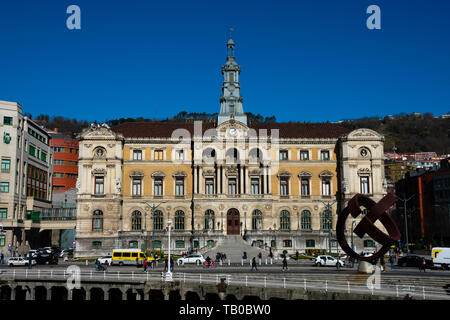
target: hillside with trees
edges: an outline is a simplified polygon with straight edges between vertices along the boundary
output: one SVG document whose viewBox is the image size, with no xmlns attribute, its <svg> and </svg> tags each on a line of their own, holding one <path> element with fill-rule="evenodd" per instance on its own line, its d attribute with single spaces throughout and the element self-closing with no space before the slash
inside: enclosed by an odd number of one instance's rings
<svg viewBox="0 0 450 320">
<path fill-rule="evenodd" d="M 369 117 L 358 119 L 340 121 L 340 125 L 351 130 L 362 128 L 368 128 L 377 131 L 385 136 L 385 151 L 391 151 L 395 145 L 397 152 L 422 152 L 433 151 L 439 154 L 450 154 L 450 118 L 438 118 L 429 113 L 424 114 L 400 114 L 393 116 L 388 116 L 383 118 L 375 117 Z M 213 122 L 217 117 L 217 113 L 200 113 L 181 111 L 177 115 L 163 120 L 154 118 L 152 119 L 140 117 L 136 118 L 124 118 L 108 120 L 106 123 L 111 126 L 115 126 L 125 122 L 154 122 L 177 121 L 183 122 L 200 121 L 204 121 Z M 72 136 L 82 131 L 83 128 L 89 127 L 89 122 L 85 120 L 70 119 L 58 116 L 51 118 L 47 115 L 40 115 L 33 120 L 39 120 L 40 124 L 51 130 L 58 128 L 58 131 Z M 265 117 L 259 114 L 246 113 L 249 122 L 273 123 L 276 122 L 275 116 L 271 116 Z"/>
</svg>

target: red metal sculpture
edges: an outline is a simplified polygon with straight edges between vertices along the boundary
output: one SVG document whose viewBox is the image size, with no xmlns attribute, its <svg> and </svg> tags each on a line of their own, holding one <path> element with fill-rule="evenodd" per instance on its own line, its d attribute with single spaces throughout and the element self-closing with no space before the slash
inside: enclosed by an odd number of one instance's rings
<svg viewBox="0 0 450 320">
<path fill-rule="evenodd" d="M 348 202 L 348 206 L 339 214 L 336 229 L 337 239 L 342 249 L 350 256 L 363 261 L 374 262 L 386 253 L 394 242 L 400 240 L 401 235 L 397 226 L 390 216 L 386 211 L 396 202 L 396 197 L 392 194 L 387 195 L 377 203 L 368 197 L 361 194 L 357 194 Z M 353 232 L 361 238 L 366 234 L 382 245 L 381 249 L 372 255 L 367 257 L 357 254 L 348 244 L 345 235 L 345 223 L 349 214 L 355 219 L 362 211 L 361 206 L 367 209 L 368 213 L 363 217 Z M 386 229 L 387 234 L 380 230 L 374 225 L 378 219 Z"/>
</svg>

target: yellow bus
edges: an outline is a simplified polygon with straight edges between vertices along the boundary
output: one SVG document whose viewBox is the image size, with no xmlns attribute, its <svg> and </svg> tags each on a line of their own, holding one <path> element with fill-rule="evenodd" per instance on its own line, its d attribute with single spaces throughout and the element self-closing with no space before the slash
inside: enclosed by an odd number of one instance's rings
<svg viewBox="0 0 450 320">
<path fill-rule="evenodd" d="M 142 250 L 138 249 L 114 249 L 112 252 L 112 256 L 111 265 L 120 265 L 118 266 L 127 265 L 142 265 L 146 257 L 145 253 Z"/>
</svg>

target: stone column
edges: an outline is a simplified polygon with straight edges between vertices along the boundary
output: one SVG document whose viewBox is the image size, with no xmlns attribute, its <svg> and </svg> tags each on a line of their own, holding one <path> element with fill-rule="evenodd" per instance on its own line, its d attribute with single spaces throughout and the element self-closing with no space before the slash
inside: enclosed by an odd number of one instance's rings
<svg viewBox="0 0 450 320">
<path fill-rule="evenodd" d="M 193 169 L 194 173 L 193 177 L 194 189 L 194 194 L 197 194 L 197 166 L 194 166 L 194 171 Z"/>
<path fill-rule="evenodd" d="M 85 300 L 89 301 L 91 298 L 91 290 L 90 292 L 91 288 L 90 287 L 86 287 L 88 288 L 85 288 L 86 296 L 85 295 Z"/>
<path fill-rule="evenodd" d="M 222 194 L 226 194 L 227 193 L 225 185 L 226 181 L 225 174 L 225 167 L 223 166 L 221 166 L 221 188 Z"/>
<path fill-rule="evenodd" d="M 70 301 L 73 299 L 73 289 L 69 289 L 68 291 L 67 300 Z"/>
<path fill-rule="evenodd" d="M 268 167 L 268 177 L 267 177 L 269 188 L 269 194 L 272 194 L 272 174 L 271 169 L 272 168 Z"/>
<path fill-rule="evenodd" d="M 240 167 L 239 178 L 239 193 L 240 195 L 243 194 L 244 190 L 243 189 L 243 183 L 244 167 L 242 166 Z"/>
<path fill-rule="evenodd" d="M 51 300 L 51 287 L 46 287 L 46 300 L 49 301 Z"/>
<path fill-rule="evenodd" d="M 199 192 L 200 194 L 204 194 L 204 190 L 202 189 L 204 189 L 203 176 L 203 168 L 204 167 L 200 166 L 199 179 Z"/>
</svg>

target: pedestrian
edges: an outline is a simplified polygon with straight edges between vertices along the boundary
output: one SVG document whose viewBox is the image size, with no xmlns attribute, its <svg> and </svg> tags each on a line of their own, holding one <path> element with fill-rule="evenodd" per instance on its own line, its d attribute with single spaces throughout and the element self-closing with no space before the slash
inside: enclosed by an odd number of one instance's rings
<svg viewBox="0 0 450 320">
<path fill-rule="evenodd" d="M 4 255 L 5 254 L 1 253 L 0 258 L 0 263 L 3 264 L 4 264 Z"/>
<path fill-rule="evenodd" d="M 298 264 L 299 254 L 298 250 L 297 249 L 295 256 L 296 254 L 296 260 Z"/>
<path fill-rule="evenodd" d="M 339 253 L 337 259 L 336 264 L 336 268 L 338 272 L 340 268 L 340 255 Z"/>
<path fill-rule="evenodd" d="M 147 272 L 148 262 L 146 258 L 144 261 L 143 268 L 144 268 L 144 272 Z"/>
<path fill-rule="evenodd" d="M 97 258 L 94 264 L 95 271 L 98 271 L 99 264 L 99 260 Z"/>
<path fill-rule="evenodd" d="M 174 267 L 174 260 L 172 256 L 170 259 L 170 265 L 171 273 L 173 271 Z"/>
<path fill-rule="evenodd" d="M 31 269 L 32 267 L 32 262 L 33 262 L 32 258 L 32 254 L 29 254 L 28 268 Z"/>
<path fill-rule="evenodd" d="M 167 258 L 164 260 L 165 264 L 164 269 L 165 272 L 168 271 L 168 262 Z"/>
<path fill-rule="evenodd" d="M 394 269 L 395 259 L 393 255 L 392 254 L 389 258 L 389 261 L 391 266 L 391 270 L 392 270 Z"/>
<path fill-rule="evenodd" d="M 286 268 L 287 271 L 288 269 L 287 263 L 286 256 L 285 254 L 282 264 L 283 263 L 282 270 L 283 272 Z"/>
<path fill-rule="evenodd" d="M 252 262 L 252 266 L 251 270 L 252 272 L 254 268 L 257 272 L 257 268 L 256 259 L 257 258 L 253 257 Z"/>
<path fill-rule="evenodd" d="M 385 264 L 384 256 L 381 256 L 380 260 L 381 270 L 383 272 L 385 272 L 386 269 Z"/>
<path fill-rule="evenodd" d="M 422 257 L 420 261 L 419 272 L 422 268 L 425 273 L 426 271 L 426 262 L 424 257 Z"/>
</svg>

